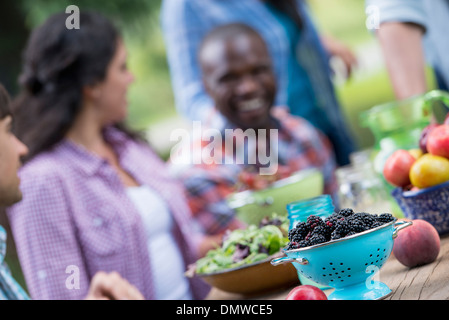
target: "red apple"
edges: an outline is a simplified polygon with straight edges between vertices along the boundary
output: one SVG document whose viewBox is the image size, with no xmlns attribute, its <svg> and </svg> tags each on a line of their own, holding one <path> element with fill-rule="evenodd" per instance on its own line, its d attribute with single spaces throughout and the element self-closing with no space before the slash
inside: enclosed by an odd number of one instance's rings
<svg viewBox="0 0 449 320">
<path fill-rule="evenodd" d="M 414 267 L 434 262 L 438 255 L 440 250 L 440 239 L 437 231 L 429 222 L 419 219 L 414 219 L 412 225 L 400 231 L 397 238 L 394 240 L 393 253 L 399 262 L 408 267 Z"/>
<path fill-rule="evenodd" d="M 442 157 L 449 158 L 449 125 L 439 125 L 430 132 L 427 139 L 427 148 L 428 152 L 434 155 L 440 156 Z"/>
<path fill-rule="evenodd" d="M 427 146 L 428 137 L 430 133 L 434 129 L 439 126 L 439 124 L 433 123 L 427 126 L 422 130 L 419 141 L 419 146 L 421 150 L 424 153 L 428 153 Z"/>
<path fill-rule="evenodd" d="M 411 168 L 416 159 L 406 150 L 401 149 L 394 152 L 387 160 L 384 166 L 383 173 L 386 180 L 393 185 L 400 187 L 404 187 L 410 184 L 410 180 L 409 173 Z"/>
<path fill-rule="evenodd" d="M 287 296 L 285 300 L 327 300 L 327 296 L 326 295 L 322 290 L 315 286 L 311 285 L 301 285 L 292 289 Z"/>
</svg>

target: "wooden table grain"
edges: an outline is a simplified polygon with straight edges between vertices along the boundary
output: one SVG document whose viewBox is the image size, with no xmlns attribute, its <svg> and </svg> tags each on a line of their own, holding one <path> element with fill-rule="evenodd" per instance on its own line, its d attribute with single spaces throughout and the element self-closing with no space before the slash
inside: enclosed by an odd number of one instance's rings
<svg viewBox="0 0 449 320">
<path fill-rule="evenodd" d="M 392 254 L 379 272 L 376 279 L 384 283 L 392 290 L 392 294 L 385 298 L 387 300 L 449 300 L 449 235 L 440 237 L 440 251 L 436 260 L 432 263 L 419 267 L 409 268 L 401 264 Z M 247 299 L 260 300 L 283 300 L 292 288 L 260 296 L 245 296 L 238 294 L 229 293 L 213 288 L 205 299 L 214 300 L 243 300 Z M 333 290 L 325 290 L 325 294 L 329 295 Z"/>
</svg>

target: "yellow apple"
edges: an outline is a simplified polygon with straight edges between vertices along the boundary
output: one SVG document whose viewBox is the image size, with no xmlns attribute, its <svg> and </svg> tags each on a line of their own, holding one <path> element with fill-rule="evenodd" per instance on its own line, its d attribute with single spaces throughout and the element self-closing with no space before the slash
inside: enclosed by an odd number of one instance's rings
<svg viewBox="0 0 449 320">
<path fill-rule="evenodd" d="M 413 185 L 421 189 L 429 187 L 440 184 L 449 180 L 449 160 L 443 157 L 437 156 L 430 154 L 424 154 L 414 162 L 410 170 L 410 180 Z"/>
</svg>

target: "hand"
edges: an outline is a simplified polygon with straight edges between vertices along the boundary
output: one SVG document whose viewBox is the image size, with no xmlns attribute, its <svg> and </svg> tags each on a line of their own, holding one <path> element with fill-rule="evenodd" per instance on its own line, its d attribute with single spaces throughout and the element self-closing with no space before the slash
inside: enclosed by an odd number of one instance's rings
<svg viewBox="0 0 449 320">
<path fill-rule="evenodd" d="M 344 64 L 346 68 L 346 78 L 350 78 L 353 69 L 357 64 L 357 59 L 353 52 L 345 45 L 336 39 L 332 37 L 328 36 L 321 36 L 321 40 L 324 47 L 329 53 L 331 56 L 340 58 Z"/>
<path fill-rule="evenodd" d="M 120 276 L 119 273 L 115 272 L 108 273 L 104 272 L 97 272 L 94 276 L 91 282 L 88 294 L 85 299 L 88 300 L 144 300 L 143 296 L 136 287 L 132 285 L 125 279 Z"/>
</svg>

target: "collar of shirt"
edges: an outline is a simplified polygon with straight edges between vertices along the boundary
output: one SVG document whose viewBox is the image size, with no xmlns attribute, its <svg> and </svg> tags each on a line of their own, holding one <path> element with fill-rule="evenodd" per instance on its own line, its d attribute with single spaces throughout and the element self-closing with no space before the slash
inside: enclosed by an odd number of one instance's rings
<svg viewBox="0 0 449 320">
<path fill-rule="evenodd" d="M 64 139 L 56 148 L 62 154 L 76 167 L 85 173 L 86 175 L 91 176 L 95 174 L 107 161 L 78 144 L 68 139 Z M 119 156 L 126 149 L 128 140 L 125 133 L 111 126 L 104 129 L 104 139 L 110 143 Z"/>
</svg>

